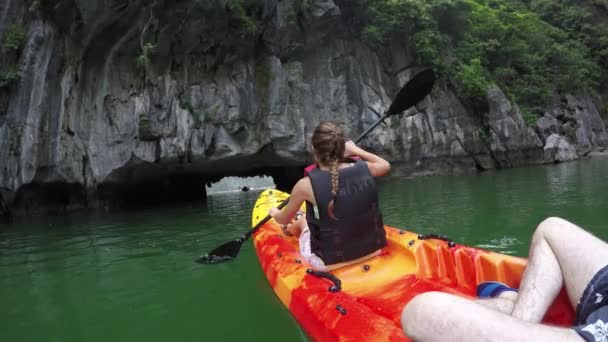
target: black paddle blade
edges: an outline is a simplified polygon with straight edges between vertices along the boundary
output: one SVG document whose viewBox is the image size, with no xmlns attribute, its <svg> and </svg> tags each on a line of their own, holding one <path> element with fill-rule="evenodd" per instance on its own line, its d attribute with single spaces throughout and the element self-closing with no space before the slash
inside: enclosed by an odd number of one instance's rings
<svg viewBox="0 0 608 342">
<path fill-rule="evenodd" d="M 200 257 L 196 260 L 197 263 L 204 264 L 213 264 L 225 262 L 234 259 L 238 254 L 241 248 L 243 243 L 243 239 L 236 239 L 228 242 L 216 248 L 207 254 Z"/>
<path fill-rule="evenodd" d="M 387 116 L 398 114 L 414 106 L 424 99 L 432 91 L 436 78 L 435 74 L 432 69 L 427 69 L 419 73 L 406 84 L 400 91 L 386 113 Z"/>
</svg>

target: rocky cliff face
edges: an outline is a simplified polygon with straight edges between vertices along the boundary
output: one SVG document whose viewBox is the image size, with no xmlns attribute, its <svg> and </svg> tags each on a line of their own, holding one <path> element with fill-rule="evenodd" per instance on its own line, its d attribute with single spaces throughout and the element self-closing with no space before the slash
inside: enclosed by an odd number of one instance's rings
<svg viewBox="0 0 608 342">
<path fill-rule="evenodd" d="M 229 175 L 271 174 L 279 185 L 288 188 L 309 160 L 308 139 L 319 120 L 329 119 L 342 121 L 353 134 L 359 133 L 381 115 L 401 86 L 420 68 L 406 39 L 379 51 L 365 46 L 349 28 L 347 1 L 317 0 L 260 0 L 255 7 L 233 8 L 225 0 L 193 1 L 128 1 L 75 0 L 43 1 L 0 0 L 0 38 L 5 36 L 9 26 L 17 23 L 27 29 L 25 44 L 17 59 L 20 80 L 0 89 L 0 210 L 22 214 L 31 212 L 74 209 L 153 200 L 204 198 L 204 184 Z M 429 98 L 399 118 L 394 118 L 371 133 L 363 145 L 380 153 L 397 165 L 395 174 L 404 175 L 478 170 L 573 159 L 599 148 L 608 146 L 608 133 L 593 101 L 585 96 L 568 96 L 557 101 L 535 125 L 527 126 L 519 109 L 496 87 L 489 92 L 487 124 L 480 125 L 473 110 L 460 100 L 447 80 L 440 80 Z M 147 63 L 135 63 L 145 44 L 155 45 Z M 247 21 L 251 10 L 259 22 Z"/>
</svg>

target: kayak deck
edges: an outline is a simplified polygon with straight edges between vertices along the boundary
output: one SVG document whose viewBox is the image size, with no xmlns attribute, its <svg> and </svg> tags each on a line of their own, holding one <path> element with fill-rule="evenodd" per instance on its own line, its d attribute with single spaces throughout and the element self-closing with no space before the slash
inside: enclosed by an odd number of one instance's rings
<svg viewBox="0 0 608 342">
<path fill-rule="evenodd" d="M 342 291 L 335 293 L 327 291 L 332 284 L 329 280 L 315 277 L 305 271 L 311 267 L 300 256 L 297 238 L 284 236 L 279 226 L 274 220 L 269 220 L 254 237 L 254 244 L 262 269 L 275 292 L 303 328 L 316 341 L 360 341 L 364 340 L 385 341 L 408 341 L 401 328 L 401 313 L 406 304 L 418 294 L 430 291 L 440 291 L 470 298 L 474 297 L 477 284 L 484 281 L 500 281 L 512 287 L 518 287 L 526 264 L 526 259 L 500 254 L 460 245 L 449 247 L 446 242 L 437 240 L 420 240 L 416 233 L 385 226 L 388 243 L 379 256 L 330 272 L 341 280 Z M 278 206 L 289 194 L 270 189 L 260 194 L 253 211 L 252 226 L 266 216 L 270 208 Z M 555 325 L 570 325 L 575 317 L 563 290 L 543 321 Z"/>
</svg>

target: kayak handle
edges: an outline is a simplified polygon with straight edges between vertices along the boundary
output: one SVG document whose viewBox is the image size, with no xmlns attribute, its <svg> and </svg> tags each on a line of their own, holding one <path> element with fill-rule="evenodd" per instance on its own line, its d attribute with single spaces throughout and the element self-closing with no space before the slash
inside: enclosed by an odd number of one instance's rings
<svg viewBox="0 0 608 342">
<path fill-rule="evenodd" d="M 335 293 L 341 291 L 341 280 L 334 275 L 328 272 L 319 271 L 312 269 L 307 269 L 307 274 L 309 274 L 319 278 L 324 278 L 329 280 L 334 284 L 327 290 L 330 292 Z"/>
<path fill-rule="evenodd" d="M 422 235 L 418 235 L 418 239 L 421 240 L 433 239 L 445 241 L 448 243 L 448 248 L 452 248 L 456 246 L 455 242 L 451 239 L 444 235 L 438 234 L 426 234 Z"/>
</svg>

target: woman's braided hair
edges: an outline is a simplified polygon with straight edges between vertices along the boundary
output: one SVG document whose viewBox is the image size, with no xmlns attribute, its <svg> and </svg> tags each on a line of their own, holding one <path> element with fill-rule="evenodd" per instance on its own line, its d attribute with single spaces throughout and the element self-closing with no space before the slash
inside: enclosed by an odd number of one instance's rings
<svg viewBox="0 0 608 342">
<path fill-rule="evenodd" d="M 332 194 L 332 199 L 328 206 L 328 214 L 331 219 L 337 220 L 334 211 L 334 204 L 339 187 L 338 167 L 344 155 L 346 139 L 343 130 L 338 124 L 331 122 L 322 122 L 316 129 L 312 137 L 312 143 L 317 160 L 317 162 L 329 168 L 331 176 Z"/>
</svg>

